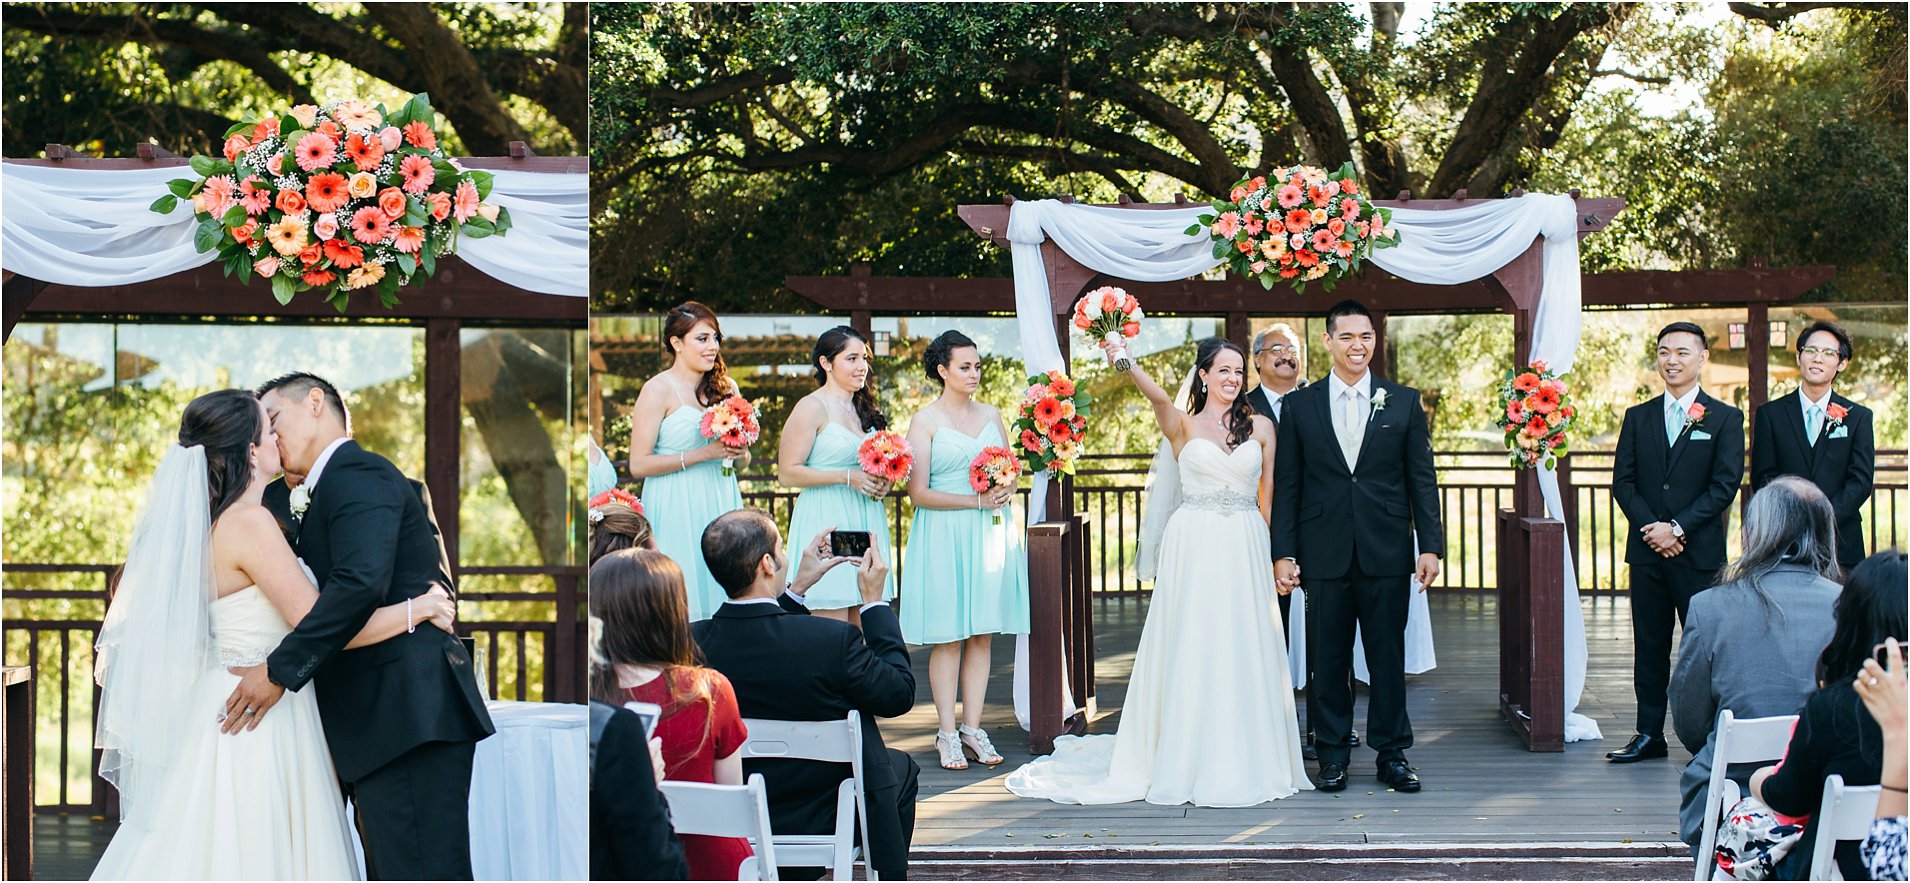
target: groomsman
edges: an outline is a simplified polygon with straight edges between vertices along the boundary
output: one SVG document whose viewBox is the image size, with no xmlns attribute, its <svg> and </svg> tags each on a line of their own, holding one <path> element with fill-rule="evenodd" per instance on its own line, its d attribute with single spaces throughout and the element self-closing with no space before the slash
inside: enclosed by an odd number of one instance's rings
<svg viewBox="0 0 1910 883">
<path fill-rule="evenodd" d="M 1354 701 L 1349 687 L 1355 627 L 1360 629 L 1372 678 L 1368 715 L 1368 743 L 1377 751 L 1379 781 L 1401 792 L 1417 792 L 1422 784 L 1404 757 L 1414 741 L 1405 705 L 1404 636 L 1412 576 L 1429 586 L 1438 576 L 1444 537 L 1427 421 L 1418 391 L 1380 378 L 1368 369 L 1378 337 L 1369 310 L 1350 299 L 1329 309 L 1324 343 L 1334 367 L 1324 380 L 1283 396 L 1276 451 L 1272 547 L 1275 577 L 1289 588 L 1303 583 L 1308 595 L 1307 640 L 1315 669 L 1313 711 L 1321 791 L 1338 791 L 1346 788 Z"/>
<path fill-rule="evenodd" d="M 1833 392 L 1833 382 L 1853 357 L 1850 336 L 1836 324 L 1819 320 L 1795 339 L 1800 382 L 1798 390 L 1761 406 L 1755 414 L 1751 453 L 1753 490 L 1760 489 L 1780 475 L 1797 475 L 1816 484 L 1831 501 L 1837 517 L 1835 530 L 1839 563 L 1848 571 L 1864 558 L 1861 509 L 1872 493 L 1875 461 L 1871 410 Z"/>
<path fill-rule="evenodd" d="M 1744 471 L 1743 412 L 1702 392 L 1699 375 L 1708 361 L 1708 341 L 1700 325 L 1676 321 L 1659 331 L 1656 364 L 1666 392 L 1628 410 L 1624 416 L 1614 461 L 1612 488 L 1613 500 L 1626 513 L 1631 529 L 1625 557 L 1630 573 L 1637 734 L 1624 748 L 1606 754 L 1613 763 L 1629 763 L 1668 756 L 1663 734 L 1674 624 L 1681 627 L 1692 596 L 1711 585 L 1725 562 L 1725 526 Z"/>
</svg>

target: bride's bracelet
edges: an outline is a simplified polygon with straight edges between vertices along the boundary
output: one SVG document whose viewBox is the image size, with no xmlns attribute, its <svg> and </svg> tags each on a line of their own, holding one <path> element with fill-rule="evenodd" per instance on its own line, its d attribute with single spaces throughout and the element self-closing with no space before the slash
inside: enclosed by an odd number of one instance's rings
<svg viewBox="0 0 1910 883">
<path fill-rule="evenodd" d="M 406 633 L 415 633 L 415 623 L 413 619 L 413 599 L 407 596 L 406 601 Z"/>
</svg>

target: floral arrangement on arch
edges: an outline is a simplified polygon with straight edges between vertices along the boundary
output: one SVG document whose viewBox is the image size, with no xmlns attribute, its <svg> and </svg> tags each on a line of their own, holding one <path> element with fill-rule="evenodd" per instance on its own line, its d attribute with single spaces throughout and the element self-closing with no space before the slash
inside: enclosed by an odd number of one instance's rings
<svg viewBox="0 0 1910 883">
<path fill-rule="evenodd" d="M 1507 369 L 1499 388 L 1499 411 L 1495 423 L 1503 431 L 1511 462 L 1515 468 L 1555 467 L 1556 456 L 1567 451 L 1569 431 L 1575 422 L 1575 408 L 1571 403 L 1567 386 L 1543 361 L 1534 361 L 1525 370 Z"/>
<path fill-rule="evenodd" d="M 342 313 L 353 290 L 371 290 L 387 308 L 397 303 L 397 289 L 412 282 L 419 271 L 432 276 L 438 258 L 455 253 L 459 238 L 502 235 L 512 227 L 507 210 L 487 202 L 494 175 L 465 168 L 444 153 L 430 124 L 434 114 L 427 95 L 420 92 L 396 112 L 356 99 L 292 107 L 287 113 L 238 124 L 227 130 L 222 159 L 198 154 L 189 161 L 196 178 L 175 179 L 149 208 L 163 214 L 174 212 L 180 200 L 189 200 L 199 223 L 193 240 L 199 252 L 217 251 L 227 276 L 266 278 L 282 305 L 300 291 L 317 290 Z"/>
<path fill-rule="evenodd" d="M 1213 243 L 1213 257 L 1225 260 L 1231 271 L 1259 280 L 1269 290 L 1278 281 L 1288 281 L 1297 292 L 1317 280 L 1329 291 L 1338 280 L 1357 271 L 1374 249 L 1398 246 L 1399 234 L 1390 225 L 1391 210 L 1374 206 L 1363 194 L 1351 161 L 1332 172 L 1301 164 L 1237 183 L 1226 200 L 1213 201 L 1214 214 L 1204 214 L 1184 232 L 1191 236 L 1206 231 Z"/>
<path fill-rule="evenodd" d="M 1074 464 L 1084 438 L 1092 397 L 1084 390 L 1079 389 L 1073 380 L 1058 370 L 1032 376 L 1019 406 L 1018 415 L 1010 428 L 1014 443 L 1030 473 L 1045 470 L 1052 475 L 1075 474 Z"/>
</svg>

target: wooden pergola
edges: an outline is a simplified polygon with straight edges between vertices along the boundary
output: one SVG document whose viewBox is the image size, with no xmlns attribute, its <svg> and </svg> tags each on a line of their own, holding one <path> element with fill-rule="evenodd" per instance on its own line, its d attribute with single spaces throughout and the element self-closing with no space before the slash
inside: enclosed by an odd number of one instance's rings
<svg viewBox="0 0 1910 883">
<path fill-rule="evenodd" d="M 1087 268 L 1048 239 L 1041 246 L 1063 358 L 1068 358 L 1070 335 L 1066 324 L 1074 301 L 1089 287 L 1116 282 L 1141 299 L 1151 315 L 1224 315 L 1224 337 L 1247 348 L 1251 314 L 1320 315 L 1340 299 L 1356 298 L 1372 309 L 1380 339 L 1373 368 L 1384 372 L 1385 319 L 1391 313 L 1509 312 L 1514 320 L 1515 353 L 1528 353 L 1541 284 L 1542 240 L 1492 275 L 1460 285 L 1438 286 L 1409 282 L 1376 269 L 1340 282 L 1331 293 L 1317 286 L 1301 294 L 1266 291 L 1255 281 L 1232 278 L 1153 282 L 1112 279 Z M 1562 560 L 1569 546 L 1564 522 L 1575 520 L 1576 495 L 1565 485 L 1566 519 L 1545 518 L 1535 472 L 1521 471 L 1514 489 L 1514 506 L 1500 514 L 1501 711 L 1531 751 L 1563 751 L 1563 663 L 1556 651 L 1562 636 Z M 1037 753 L 1051 752 L 1056 735 L 1085 732 L 1085 713 L 1061 718 L 1063 679 L 1082 708 L 1094 697 L 1092 609 L 1086 574 L 1090 548 L 1085 516 L 1072 512 L 1071 480 L 1049 484 L 1048 521 L 1029 529 L 1032 634 L 1030 639 L 1031 747 Z M 1583 277 L 1582 302 L 1587 308 L 1667 304 L 1743 305 L 1749 310 L 1750 328 L 1767 328 L 1769 305 L 1796 299 L 1834 276 L 1832 267 L 1774 268 L 1760 266 L 1728 270 L 1615 272 Z M 1016 310 L 1013 279 L 876 277 L 860 264 L 846 276 L 789 276 L 786 286 L 829 311 L 848 314 L 851 325 L 868 334 L 874 314 L 1013 314 Z M 961 205 L 957 213 L 975 233 L 1004 248 L 1013 196 L 998 204 Z M 1575 190 L 1580 239 L 1607 226 L 1625 204 L 1621 199 L 1580 198 Z M 1768 374 L 1768 334 L 1752 334 L 1747 355 L 1753 410 L 1763 402 Z M 1475 203 L 1462 192 L 1449 199 L 1412 199 L 1408 192 L 1375 205 L 1447 211 Z M 1124 198 L 1116 207 L 1141 210 L 1186 208 L 1187 202 L 1142 204 Z"/>
</svg>

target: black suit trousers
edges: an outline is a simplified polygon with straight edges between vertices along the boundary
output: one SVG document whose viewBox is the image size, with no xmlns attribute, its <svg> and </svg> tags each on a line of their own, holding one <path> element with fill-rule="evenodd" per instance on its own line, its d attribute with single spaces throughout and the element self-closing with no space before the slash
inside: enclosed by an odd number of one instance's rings
<svg viewBox="0 0 1910 883">
<path fill-rule="evenodd" d="M 905 752 L 891 748 L 886 750 L 897 781 L 895 785 L 871 789 L 864 795 L 869 811 L 869 832 L 873 845 L 866 848 L 869 864 L 884 879 L 906 879 L 919 789 L 920 766 Z M 822 868 L 808 869 L 786 868 L 781 875 L 785 879 L 820 879 L 827 870 Z M 812 825 L 776 818 L 772 810 L 772 826 L 779 830 L 808 828 Z M 829 816 L 833 824 L 834 792 L 830 791 Z M 798 833 L 829 833 L 829 830 L 798 831 Z M 858 829 L 856 841 L 862 840 Z"/>
<path fill-rule="evenodd" d="M 469 828 L 470 787 L 476 743 L 472 741 L 441 741 L 425 743 L 346 786 L 356 808 L 356 821 L 365 853 L 369 880 L 473 880 Z"/>
<path fill-rule="evenodd" d="M 1691 598 L 1712 584 L 1714 575 L 1711 570 L 1662 561 L 1630 564 L 1630 591 L 1634 652 L 1634 687 L 1637 706 L 1637 733 L 1662 737 L 1667 709 L 1671 650 L 1674 626 L 1682 628 Z"/>
<path fill-rule="evenodd" d="M 1313 671 L 1309 693 L 1309 716 L 1321 762 L 1347 763 L 1351 755 L 1348 741 L 1353 719 L 1352 667 L 1355 626 L 1360 632 L 1372 681 L 1367 716 L 1367 743 L 1378 752 L 1378 763 L 1404 758 L 1404 751 L 1412 746 L 1413 738 L 1405 703 L 1404 660 L 1406 619 L 1409 605 L 1410 577 L 1402 576 L 1373 577 L 1360 572 L 1356 567 L 1342 578 L 1303 578 L 1308 600 L 1307 631 L 1308 653 Z"/>
</svg>

